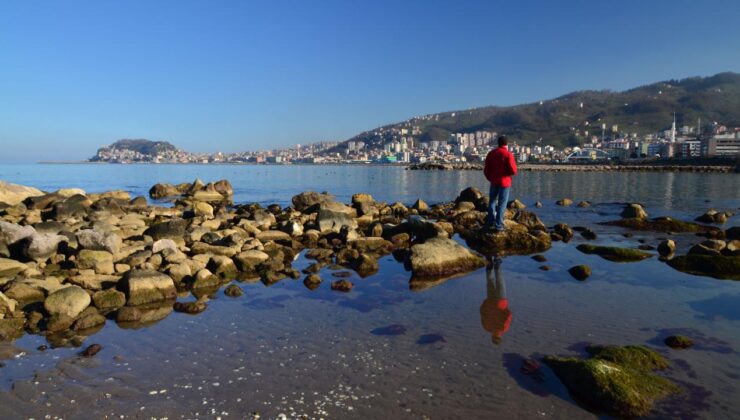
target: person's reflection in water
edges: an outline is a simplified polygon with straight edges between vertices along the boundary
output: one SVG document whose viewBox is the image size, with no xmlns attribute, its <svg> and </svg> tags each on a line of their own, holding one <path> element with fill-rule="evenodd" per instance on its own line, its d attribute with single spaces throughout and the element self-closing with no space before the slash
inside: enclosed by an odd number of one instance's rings
<svg viewBox="0 0 740 420">
<path fill-rule="evenodd" d="M 487 296 L 480 308 L 481 322 L 484 329 L 492 334 L 492 343 L 499 345 L 503 335 L 508 331 L 512 318 L 512 314 L 508 307 L 508 301 L 506 297 L 504 280 L 500 268 L 502 261 L 498 256 L 494 259 L 488 256 L 486 270 Z"/>
</svg>

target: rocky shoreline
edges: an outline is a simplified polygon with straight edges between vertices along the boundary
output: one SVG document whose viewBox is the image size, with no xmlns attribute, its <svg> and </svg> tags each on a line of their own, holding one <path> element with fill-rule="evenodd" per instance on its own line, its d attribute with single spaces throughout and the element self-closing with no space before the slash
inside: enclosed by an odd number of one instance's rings
<svg viewBox="0 0 740 420">
<path fill-rule="evenodd" d="M 568 242 L 577 234 L 589 241 L 598 239 L 592 229 L 558 224 L 548 227 L 518 199 L 509 203 L 503 234 L 482 229 L 489 199 L 474 187 L 462 190 L 454 202 L 429 205 L 421 199 L 412 204 L 378 202 L 368 194 L 358 193 L 345 205 L 327 193 L 305 192 L 292 197 L 291 206 L 232 203 L 233 189 L 228 180 L 206 183 L 197 180 L 187 185 L 155 184 L 149 191 L 153 204 L 145 197 L 132 197 L 123 190 L 90 195 L 78 188 L 44 192 L 31 187 L 0 183 L 0 340 L 13 340 L 26 333 L 43 335 L 52 346 L 79 346 L 111 320 L 123 328 L 136 328 L 158 322 L 174 311 L 195 314 L 207 309 L 210 297 L 223 287 L 227 296 L 238 298 L 243 293 L 239 281 L 259 281 L 268 286 L 285 279 L 302 279 L 307 289 L 314 290 L 322 284 L 320 270 L 353 270 L 362 278 L 376 274 L 381 256 L 390 254 L 410 272 L 409 289 L 422 290 L 485 266 L 485 256 L 526 255 L 547 251 L 554 241 Z M 709 211 L 697 218 L 701 223 L 649 217 L 641 204 L 628 204 L 619 219 L 605 223 L 626 229 L 668 233 L 689 232 L 705 238 L 685 255 L 675 256 L 676 244 L 666 238 L 657 249 L 657 255 L 675 269 L 689 273 L 740 281 L 740 228 L 722 229 L 715 227 L 733 216 L 728 212 Z M 581 244 L 577 250 L 615 262 L 631 262 L 653 257 L 652 249 L 621 248 Z M 566 366 L 594 365 L 596 361 L 549 360 L 557 371 Z M 353 285 L 348 279 L 337 279 L 329 285 L 334 292 L 351 292 Z M 576 280 L 585 281 L 592 271 L 581 264 L 568 270 Z M 292 266 L 300 252 L 313 263 L 305 267 Z M 650 408 L 627 405 L 625 413 L 639 414 Z M 648 377 L 647 371 L 635 370 L 635 376 Z M 572 200 L 562 199 L 557 205 L 572 205 Z M 581 202 L 578 207 L 589 207 L 589 202 Z M 457 234 L 468 247 L 454 239 Z"/>
<path fill-rule="evenodd" d="M 616 164 L 614 165 L 605 164 L 520 164 L 518 170 L 526 172 L 536 172 L 540 171 L 553 172 L 609 172 L 613 171 L 620 172 L 684 172 L 707 173 L 732 173 L 736 172 L 735 166 L 729 165 L 623 165 Z M 414 164 L 407 166 L 407 170 L 466 170 L 483 171 L 483 165 L 476 163 L 449 163 L 427 162 L 428 163 Z"/>
</svg>

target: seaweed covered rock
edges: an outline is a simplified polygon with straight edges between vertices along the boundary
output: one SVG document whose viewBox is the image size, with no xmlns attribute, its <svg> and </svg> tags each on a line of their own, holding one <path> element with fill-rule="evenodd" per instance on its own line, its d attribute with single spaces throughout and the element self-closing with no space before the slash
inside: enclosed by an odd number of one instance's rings
<svg viewBox="0 0 740 420">
<path fill-rule="evenodd" d="M 670 239 L 665 239 L 658 245 L 657 250 L 660 255 L 666 257 L 670 256 L 674 254 L 676 250 L 676 242 Z"/>
<path fill-rule="evenodd" d="M 568 269 L 569 274 L 574 278 L 580 281 L 584 281 L 590 276 L 592 272 L 591 268 L 587 265 L 578 265 L 572 267 Z"/>
<path fill-rule="evenodd" d="M 411 248 L 408 262 L 412 272 L 412 277 L 417 278 L 432 278 L 447 277 L 465 273 L 474 270 L 483 266 L 485 262 L 483 258 L 473 253 L 453 240 L 447 238 L 435 237 L 423 243 L 414 245 Z"/>
<path fill-rule="evenodd" d="M 615 262 L 630 262 L 639 261 L 651 257 L 652 254 L 636 249 L 593 245 L 589 244 L 581 244 L 575 247 L 580 251 L 587 254 L 595 254 L 607 260 Z"/>
<path fill-rule="evenodd" d="M 655 352 L 640 346 L 628 346 L 624 347 L 609 346 L 589 348 L 590 357 L 585 359 L 548 356 L 543 360 L 556 374 L 576 400 L 590 407 L 617 417 L 635 417 L 649 415 L 655 402 L 674 393 L 680 392 L 680 388 L 665 378 L 656 375 L 651 372 L 668 366 L 667 361 Z"/>
<path fill-rule="evenodd" d="M 663 342 L 669 347 L 675 349 L 686 349 L 692 347 L 694 344 L 694 342 L 691 338 L 680 335 L 673 335 L 666 338 Z"/>
<path fill-rule="evenodd" d="M 740 256 L 707 255 L 689 254 L 690 255 L 679 256 L 675 257 L 667 262 L 669 266 L 679 271 L 685 272 L 690 274 L 706 276 L 722 279 L 740 280 Z"/>
<path fill-rule="evenodd" d="M 718 228 L 690 222 L 686 222 L 674 219 L 670 217 L 658 217 L 653 219 L 631 218 L 627 218 L 613 221 L 601 222 L 601 224 L 621 227 L 641 231 L 670 232 L 676 232 L 697 233 L 710 234 L 716 236 L 724 236 L 723 232 Z"/>
<path fill-rule="evenodd" d="M 696 221 L 704 223 L 723 224 L 733 215 L 731 212 L 719 212 L 713 209 L 709 209 L 703 214 L 695 219 Z"/>
</svg>

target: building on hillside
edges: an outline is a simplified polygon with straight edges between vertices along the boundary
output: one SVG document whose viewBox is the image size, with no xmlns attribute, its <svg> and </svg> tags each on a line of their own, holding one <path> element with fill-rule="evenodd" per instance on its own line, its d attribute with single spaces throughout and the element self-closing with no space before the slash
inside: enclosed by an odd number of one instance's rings
<svg viewBox="0 0 740 420">
<path fill-rule="evenodd" d="M 736 156 L 740 155 L 740 132 L 733 133 L 716 135 L 708 139 L 702 140 L 701 149 L 701 154 L 704 156 Z"/>
</svg>

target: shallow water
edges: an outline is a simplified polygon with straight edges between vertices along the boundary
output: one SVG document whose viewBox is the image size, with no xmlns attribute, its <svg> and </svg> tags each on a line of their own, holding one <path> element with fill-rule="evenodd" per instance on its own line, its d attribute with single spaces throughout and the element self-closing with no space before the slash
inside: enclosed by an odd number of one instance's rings
<svg viewBox="0 0 740 420">
<path fill-rule="evenodd" d="M 54 416 L 79 417 L 118 415 L 141 417 L 244 417 L 255 411 L 268 418 L 279 416 L 337 417 L 522 418 L 591 418 L 597 415 L 577 405 L 546 367 L 532 373 L 522 369 L 524 360 L 548 354 L 580 354 L 586 344 L 645 344 L 669 357 L 673 367 L 666 375 L 682 384 L 687 391 L 659 406 L 655 417 L 739 418 L 740 406 L 737 400 L 740 371 L 740 283 L 677 273 L 654 257 L 638 263 L 614 263 L 576 251 L 579 235 L 569 244 L 557 243 L 546 254 L 551 271 L 540 271 L 540 264 L 525 256 L 504 258 L 500 273 L 512 316 L 510 327 L 496 345 L 481 316 L 481 305 L 489 298 L 485 268 L 415 293 L 409 290 L 409 273 L 390 256 L 382 258 L 380 273 L 362 280 L 353 273 L 354 290 L 347 294 L 329 291 L 330 270 L 322 269 L 323 284 L 311 292 L 299 281 L 284 280 L 268 288 L 258 283 L 240 283 L 246 295 L 232 299 L 219 292 L 204 313 L 195 316 L 174 313 L 152 326 L 136 330 L 120 328 L 110 321 L 84 344 L 99 343 L 104 349 L 93 359 L 77 358 L 80 349 L 60 348 L 38 351 L 44 337 L 26 335 L 12 344 L 0 345 L 0 417 Z M 486 186 L 480 173 L 405 171 L 398 167 L 41 165 L 0 165 L 0 178 L 46 189 L 77 186 L 93 192 L 119 188 L 143 195 L 154 182 L 231 179 L 237 202 L 288 203 L 291 195 L 304 190 L 327 190 L 346 202 L 354 192 L 370 192 L 376 199 L 409 203 L 420 197 L 431 203 L 453 199 L 465 186 Z M 524 173 L 516 178 L 512 195 L 529 204 L 541 199 L 545 207 L 535 210 L 547 224 L 559 221 L 591 227 L 599 236 L 597 243 L 638 246 L 640 238 L 655 246 L 662 235 L 640 234 L 624 239 L 621 229 L 595 224 L 618 217 L 621 202 L 641 201 L 650 214 L 694 218 L 710 207 L 737 210 L 740 205 L 739 175 L 674 173 Z M 698 346 L 680 352 L 663 346 L 662 338 L 678 332 L 697 338 Z M 579 263 L 590 264 L 594 274 L 585 282 L 574 281 L 565 269 Z M 553 200 L 564 197 L 596 203 L 586 209 L 556 207 Z M 674 235 L 682 250 L 699 241 L 693 235 Z M 293 267 L 303 269 L 309 262 L 300 256 Z M 737 225 L 737 216 L 727 225 Z"/>
</svg>

